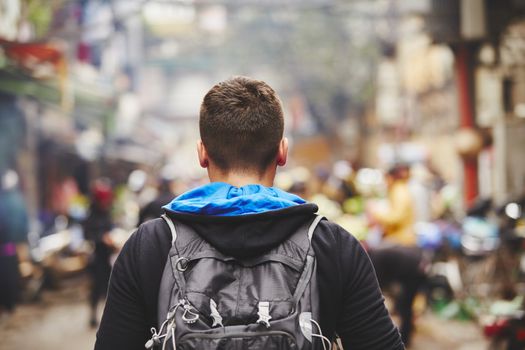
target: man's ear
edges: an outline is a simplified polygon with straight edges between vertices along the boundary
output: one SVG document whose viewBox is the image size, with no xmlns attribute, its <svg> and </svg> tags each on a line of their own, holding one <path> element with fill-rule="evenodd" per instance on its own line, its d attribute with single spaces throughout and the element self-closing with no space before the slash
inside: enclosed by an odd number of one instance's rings
<svg viewBox="0 0 525 350">
<path fill-rule="evenodd" d="M 197 150 L 198 154 L 199 162 L 202 168 L 207 168 L 209 165 L 209 158 L 205 147 L 201 139 L 197 143 Z"/>
<path fill-rule="evenodd" d="M 280 142 L 278 151 L 277 160 L 277 165 L 279 166 L 283 166 L 285 165 L 287 161 L 288 149 L 288 140 L 285 136 Z"/>
</svg>

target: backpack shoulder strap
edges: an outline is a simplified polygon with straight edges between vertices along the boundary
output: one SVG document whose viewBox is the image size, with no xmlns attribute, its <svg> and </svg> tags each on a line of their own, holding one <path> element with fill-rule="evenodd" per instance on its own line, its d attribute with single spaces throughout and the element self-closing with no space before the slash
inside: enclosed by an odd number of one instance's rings
<svg viewBox="0 0 525 350">
<path fill-rule="evenodd" d="M 293 297 L 295 303 L 297 304 L 299 300 L 303 294 L 310 280 L 315 273 L 316 265 L 314 252 L 312 248 L 311 242 L 314 232 L 317 227 L 319 223 L 325 217 L 317 215 L 308 227 L 308 229 L 305 236 L 304 230 L 299 230 L 295 233 L 291 239 L 296 244 L 300 245 L 306 253 L 305 265 L 303 270 L 298 281 Z"/>
<path fill-rule="evenodd" d="M 167 214 L 160 215 L 169 228 L 171 235 L 171 247 L 169 251 L 163 276 L 166 275 L 168 280 L 173 279 L 180 289 L 184 295 L 186 282 L 183 272 L 185 271 L 187 264 L 192 256 L 209 247 L 209 246 L 192 228 L 177 221 L 174 222 Z"/>
<path fill-rule="evenodd" d="M 174 223 L 168 215 L 164 213 L 164 214 L 161 215 L 161 217 L 167 224 L 170 230 L 172 239 L 171 238 L 172 247 L 175 243 L 177 238 L 177 232 Z"/>
<path fill-rule="evenodd" d="M 304 253 L 312 255 L 313 253 L 311 250 L 311 242 L 314 232 L 318 225 L 320 221 L 324 219 L 324 216 L 319 215 L 315 215 L 314 219 L 309 223 L 301 226 L 295 233 L 290 236 L 289 240 L 297 246 L 301 248 Z"/>
<path fill-rule="evenodd" d="M 325 216 L 317 215 L 317 213 L 315 218 L 309 227 L 308 231 L 307 233 L 309 242 L 311 242 L 314 232 L 318 225 L 321 220 L 325 218 L 323 217 Z"/>
<path fill-rule="evenodd" d="M 174 221 L 166 214 L 161 215 L 161 216 L 167 224 L 169 228 L 171 235 L 171 242 L 172 248 L 169 255 L 173 255 L 174 250 L 178 252 L 182 250 L 195 240 L 203 241 L 203 239 L 190 227 L 178 221 Z"/>
</svg>

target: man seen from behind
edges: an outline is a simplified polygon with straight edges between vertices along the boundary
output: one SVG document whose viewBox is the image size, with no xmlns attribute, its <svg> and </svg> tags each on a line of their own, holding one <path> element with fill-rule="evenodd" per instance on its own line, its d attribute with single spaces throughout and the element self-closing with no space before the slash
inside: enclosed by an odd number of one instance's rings
<svg viewBox="0 0 525 350">
<path fill-rule="evenodd" d="M 245 77 L 235 77 L 214 86 L 205 96 L 201 106 L 199 123 L 201 140 L 197 144 L 200 165 L 207 170 L 210 183 L 182 194 L 164 207 L 166 213 L 172 221 L 190 227 L 208 244 L 225 256 L 240 260 L 261 256 L 285 241 L 301 227 L 313 221 L 318 208 L 299 197 L 272 187 L 277 167 L 284 166 L 287 160 L 288 142 L 283 136 L 284 124 L 281 103 L 274 90 L 264 82 Z M 365 350 L 405 349 L 400 336 L 388 313 L 370 260 L 358 241 L 341 227 L 327 220 L 322 220 L 313 233 L 311 243 L 317 263 L 316 273 L 320 315 L 318 320 L 323 335 L 332 341 L 339 336 L 345 349 Z M 97 336 L 95 349 L 143 349 L 146 341 L 151 338 L 151 327 L 159 328 L 157 311 L 160 282 L 170 249 L 172 237 L 166 223 L 160 218 L 143 223 L 127 242 L 115 264 L 111 278 L 106 307 Z"/>
</svg>

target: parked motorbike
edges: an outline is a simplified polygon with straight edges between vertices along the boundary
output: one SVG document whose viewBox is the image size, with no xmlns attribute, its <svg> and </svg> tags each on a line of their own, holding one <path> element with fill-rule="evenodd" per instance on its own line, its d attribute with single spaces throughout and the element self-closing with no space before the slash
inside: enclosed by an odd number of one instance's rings
<svg viewBox="0 0 525 350">
<path fill-rule="evenodd" d="M 423 222 L 416 224 L 415 228 L 418 239 L 418 244 L 424 251 L 428 264 L 427 273 L 426 292 L 427 302 L 431 305 L 442 302 L 446 303 L 452 300 L 463 288 L 457 256 L 459 255 L 460 245 L 461 229 L 456 223 L 446 220 L 437 220 L 433 222 Z"/>
<path fill-rule="evenodd" d="M 492 199 L 488 198 L 483 198 L 476 201 L 467 211 L 467 215 L 462 221 L 462 233 L 461 240 L 462 256 L 460 269 L 463 282 L 465 287 L 464 292 L 468 295 L 478 299 L 482 299 L 498 297 L 501 289 L 501 284 L 497 281 L 499 277 L 498 264 L 498 254 L 501 243 L 500 234 L 497 217 L 494 216 Z"/>
<path fill-rule="evenodd" d="M 507 272 L 507 284 L 515 284 L 523 280 L 525 276 L 525 213 L 523 207 L 525 200 L 508 201 L 496 211 L 500 219 L 500 234 L 502 242 L 501 263 L 501 268 Z"/>
<path fill-rule="evenodd" d="M 493 304 L 491 308 L 491 315 L 486 318 L 484 322 L 483 329 L 485 336 L 490 339 L 489 350 L 520 350 L 525 349 L 525 313 L 523 309 L 523 297 L 520 296 L 511 301 L 499 301 Z"/>
</svg>

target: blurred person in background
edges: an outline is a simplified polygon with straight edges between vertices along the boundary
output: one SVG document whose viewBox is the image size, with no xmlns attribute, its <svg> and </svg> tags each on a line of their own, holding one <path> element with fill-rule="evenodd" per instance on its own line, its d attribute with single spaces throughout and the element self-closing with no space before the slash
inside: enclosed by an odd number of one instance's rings
<svg viewBox="0 0 525 350">
<path fill-rule="evenodd" d="M 397 284 L 400 288 L 399 292 L 394 294 L 395 310 L 400 318 L 400 330 L 403 342 L 409 346 L 413 329 L 413 303 L 419 289 L 425 281 L 425 265 L 422 250 L 416 246 L 416 236 L 414 232 L 414 206 L 411 193 L 408 187 L 408 167 L 404 165 L 398 165 L 390 169 L 386 175 L 386 179 L 388 195 L 388 210 L 375 210 L 370 213 L 371 219 L 382 227 L 384 234 L 384 240 L 381 245 L 368 251 L 376 272 L 381 288 L 388 288 Z"/>
<path fill-rule="evenodd" d="M 140 211 L 139 216 L 138 226 L 148 220 L 154 219 L 160 217 L 163 212 L 162 206 L 167 204 L 172 201 L 175 196 L 175 194 L 172 189 L 172 179 L 164 176 L 160 177 L 158 187 L 158 192 L 155 198 L 144 206 Z"/>
<path fill-rule="evenodd" d="M 19 265 L 17 251 L 17 243 L 26 241 L 28 230 L 28 218 L 26 206 L 23 196 L 18 187 L 18 176 L 14 170 L 7 170 L 0 179 L 0 282 L 0 314 L 4 311 L 11 313 L 14 311 L 20 292 L 19 288 L 20 280 Z"/>
<path fill-rule="evenodd" d="M 416 246 L 416 236 L 414 231 L 415 215 L 415 209 L 413 199 L 408 185 L 409 171 L 407 165 L 396 165 L 389 170 L 386 175 L 386 179 L 388 203 L 386 210 L 381 210 L 373 209 L 370 213 L 372 221 L 380 225 L 383 230 L 383 236 L 385 241 L 395 244 L 406 246 Z"/>
<path fill-rule="evenodd" d="M 403 342 L 408 346 L 412 337 L 413 327 L 413 303 L 418 291 L 423 285 L 426 279 L 425 266 L 422 250 L 417 247 L 411 247 L 399 245 L 386 245 L 372 249 L 368 252 L 375 269 L 379 283 L 382 289 L 386 289 L 397 285 L 401 288 L 393 295 L 394 299 L 394 310 L 400 318 L 400 331 Z"/>
<path fill-rule="evenodd" d="M 115 246 L 111 238 L 110 233 L 113 227 L 111 215 L 111 207 L 113 199 L 113 193 L 108 179 L 99 179 L 95 181 L 92 189 L 90 209 L 87 217 L 83 224 L 86 238 L 94 243 L 94 250 L 89 269 L 91 274 L 92 280 L 90 295 L 90 305 L 91 309 L 90 320 L 90 326 L 94 327 L 98 324 L 97 317 L 97 308 L 99 300 L 106 296 L 111 270 L 111 254 L 115 251 Z"/>
</svg>

